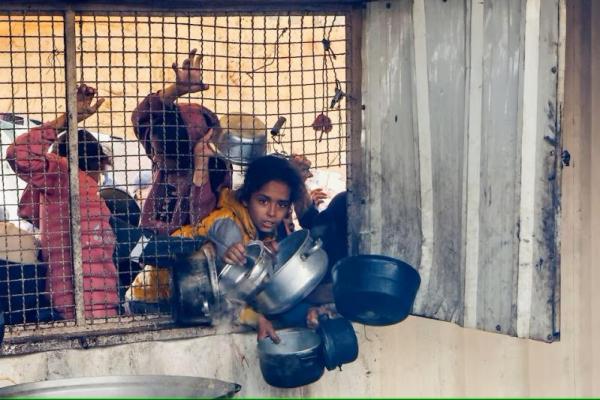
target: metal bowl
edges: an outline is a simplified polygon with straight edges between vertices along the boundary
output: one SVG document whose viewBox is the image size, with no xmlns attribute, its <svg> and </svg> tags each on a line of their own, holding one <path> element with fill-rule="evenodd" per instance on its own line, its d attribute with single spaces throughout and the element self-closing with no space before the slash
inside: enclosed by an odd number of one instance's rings
<svg viewBox="0 0 600 400">
<path fill-rule="evenodd" d="M 265 125 L 258 119 L 248 114 L 230 114 L 220 119 L 221 128 L 216 133 L 211 148 L 219 156 L 237 165 L 248 165 L 254 160 L 262 156 L 266 155 L 267 147 L 267 130 Z"/>
<path fill-rule="evenodd" d="M 241 385 L 209 378 L 186 376 L 152 375 L 124 376 L 88 377 L 53 380 L 14 385 L 0 388 L 0 397 L 34 398 L 46 397 L 63 398 L 83 398 L 87 397 L 106 398 L 120 397 L 143 398 L 161 397 L 166 398 L 216 398 L 231 397 L 241 389 Z"/>
</svg>

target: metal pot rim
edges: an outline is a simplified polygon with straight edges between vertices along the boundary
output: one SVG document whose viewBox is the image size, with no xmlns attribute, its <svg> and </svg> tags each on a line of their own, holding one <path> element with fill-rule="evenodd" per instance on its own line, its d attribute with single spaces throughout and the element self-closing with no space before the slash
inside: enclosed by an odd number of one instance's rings
<svg viewBox="0 0 600 400">
<path fill-rule="evenodd" d="M 322 346 L 323 340 L 316 332 L 310 329 L 297 327 L 295 328 L 286 328 L 277 331 L 282 340 L 287 334 L 309 334 L 317 339 L 317 343 L 309 348 L 287 353 L 272 353 L 266 351 L 265 346 L 278 346 L 278 344 L 273 343 L 269 337 L 258 340 L 257 346 L 259 355 L 263 355 L 276 358 L 283 357 L 308 355 L 315 352 Z"/>
</svg>

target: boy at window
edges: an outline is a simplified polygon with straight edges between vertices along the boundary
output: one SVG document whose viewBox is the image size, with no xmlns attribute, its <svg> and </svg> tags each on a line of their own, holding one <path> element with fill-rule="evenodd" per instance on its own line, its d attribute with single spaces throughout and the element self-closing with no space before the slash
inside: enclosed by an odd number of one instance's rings
<svg viewBox="0 0 600 400">
<path fill-rule="evenodd" d="M 71 319 L 75 317 L 73 270 L 71 256 L 71 239 L 70 235 L 71 221 L 69 205 L 69 150 L 68 135 L 62 135 L 57 141 L 57 133 L 67 128 L 67 113 L 58 118 L 17 137 L 14 143 L 7 149 L 7 160 L 17 175 L 28 183 L 19 205 L 19 216 L 33 223 L 40 231 L 42 258 L 48 265 L 46 289 L 50 296 L 52 306 L 59 312 L 62 318 Z M 110 212 L 99 194 L 99 178 L 111 160 L 95 137 L 86 130 L 78 130 L 79 169 L 78 173 L 81 220 L 81 234 L 83 281 L 85 312 L 86 318 L 103 318 L 117 315 L 118 298 L 117 283 L 117 271 L 112 259 L 115 239 L 109 223 Z M 92 105 L 96 92 L 94 88 L 82 84 L 77 90 L 77 120 L 81 122 L 96 113 L 105 99 L 100 98 Z M 56 142 L 54 152 L 48 152 L 51 144 Z"/>
</svg>

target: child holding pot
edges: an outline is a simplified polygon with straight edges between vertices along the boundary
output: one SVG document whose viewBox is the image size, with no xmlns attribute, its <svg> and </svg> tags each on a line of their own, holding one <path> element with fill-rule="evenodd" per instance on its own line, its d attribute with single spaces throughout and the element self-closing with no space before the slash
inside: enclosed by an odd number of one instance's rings
<svg viewBox="0 0 600 400">
<path fill-rule="evenodd" d="M 249 165 L 242 185 L 236 192 L 225 188 L 221 190 L 217 208 L 196 226 L 186 226 L 173 233 L 185 236 L 206 236 L 215 246 L 217 259 L 221 265 L 228 264 L 246 264 L 245 245 L 252 240 L 262 240 L 272 251 L 277 252 L 277 242 L 283 239 L 280 226 L 295 201 L 299 200 L 303 189 L 303 183 L 296 168 L 283 158 L 274 156 L 265 156 L 257 159 Z M 265 317 L 247 308 L 240 313 L 240 323 L 257 326 L 258 338 L 270 337 L 275 341 L 279 340 L 271 322 Z"/>
</svg>

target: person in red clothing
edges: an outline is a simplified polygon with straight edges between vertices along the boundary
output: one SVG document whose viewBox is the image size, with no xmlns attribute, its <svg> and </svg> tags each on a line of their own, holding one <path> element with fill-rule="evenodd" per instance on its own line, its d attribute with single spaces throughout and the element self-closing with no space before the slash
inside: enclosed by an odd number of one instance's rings
<svg viewBox="0 0 600 400">
<path fill-rule="evenodd" d="M 201 57 L 193 48 L 180 67 L 174 62 L 172 66 L 175 74 L 176 81 L 157 92 L 151 93 L 137 106 L 132 115 L 132 121 L 135 134 L 153 165 L 153 173 L 152 186 L 143 204 L 140 222 L 140 226 L 158 233 L 168 235 L 183 225 L 196 225 L 216 207 L 219 190 L 223 187 L 231 187 L 231 164 L 214 156 L 207 145 L 213 133 L 220 126 L 218 117 L 209 109 L 196 103 L 176 102 L 178 98 L 206 90 L 210 87 L 202 81 Z"/>
<path fill-rule="evenodd" d="M 68 156 L 69 150 L 68 135 L 63 135 L 57 140 L 57 133 L 67 128 L 67 113 L 19 136 L 7 151 L 7 160 L 17 175 L 28 183 L 19 205 L 19 216 L 30 221 L 40 229 L 40 241 L 43 259 L 48 265 L 46 288 L 52 305 L 63 319 L 73 319 L 75 315 L 73 269 L 71 257 L 71 221 L 69 205 L 69 169 Z M 112 259 L 115 242 L 114 234 L 109 223 L 110 212 L 99 194 L 98 182 L 103 171 L 112 161 L 93 135 L 85 130 L 78 130 L 79 171 L 78 175 L 81 218 L 81 237 L 85 317 L 90 318 L 103 318 L 117 315 L 118 305 L 117 271 Z M 92 105 L 96 92 L 94 88 L 81 84 L 77 91 L 77 118 L 79 122 L 95 114 L 105 99 L 100 98 Z M 50 146 L 56 142 L 54 150 L 49 152 Z"/>
</svg>

